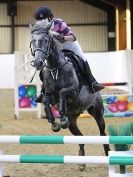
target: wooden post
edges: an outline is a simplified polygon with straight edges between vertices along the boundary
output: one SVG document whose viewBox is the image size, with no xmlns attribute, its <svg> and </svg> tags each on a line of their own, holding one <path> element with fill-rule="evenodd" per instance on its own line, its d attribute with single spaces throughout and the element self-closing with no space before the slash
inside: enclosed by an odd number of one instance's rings
<svg viewBox="0 0 133 177">
<path fill-rule="evenodd" d="M 121 3 L 119 1 L 118 6 L 118 27 L 119 25 L 118 29 L 119 27 L 119 50 L 125 50 L 126 48 L 126 1 L 124 0 L 122 0 Z"/>
</svg>

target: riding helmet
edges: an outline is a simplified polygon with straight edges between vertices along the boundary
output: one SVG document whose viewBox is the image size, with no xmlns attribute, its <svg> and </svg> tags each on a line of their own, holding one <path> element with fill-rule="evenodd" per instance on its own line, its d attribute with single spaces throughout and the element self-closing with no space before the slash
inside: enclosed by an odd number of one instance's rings
<svg viewBox="0 0 133 177">
<path fill-rule="evenodd" d="M 38 20 L 47 19 L 45 18 L 53 17 L 54 16 L 51 10 L 47 7 L 43 6 L 44 7 L 40 7 L 36 10 L 35 15 L 35 19 Z"/>
</svg>

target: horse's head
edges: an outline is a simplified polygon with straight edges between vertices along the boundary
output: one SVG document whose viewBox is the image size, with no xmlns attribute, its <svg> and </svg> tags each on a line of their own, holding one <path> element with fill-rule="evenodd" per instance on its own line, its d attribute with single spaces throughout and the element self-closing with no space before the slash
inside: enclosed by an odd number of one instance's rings
<svg viewBox="0 0 133 177">
<path fill-rule="evenodd" d="M 45 59 L 47 59 L 50 54 L 51 50 L 51 44 L 52 38 L 49 32 L 50 26 L 51 28 L 51 23 L 46 24 L 40 23 L 42 24 L 37 23 L 34 25 L 30 26 L 31 33 L 32 35 L 32 39 L 30 44 L 31 50 L 31 52 L 35 59 L 33 64 L 36 69 L 39 70 L 43 68 L 41 67 L 43 67 L 45 63 Z"/>
</svg>

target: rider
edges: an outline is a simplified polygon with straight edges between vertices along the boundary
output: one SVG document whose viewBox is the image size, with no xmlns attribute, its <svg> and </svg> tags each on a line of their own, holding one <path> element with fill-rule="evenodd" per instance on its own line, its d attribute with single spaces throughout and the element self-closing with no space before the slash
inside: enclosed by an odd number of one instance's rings
<svg viewBox="0 0 133 177">
<path fill-rule="evenodd" d="M 53 21 L 51 28 L 54 32 L 58 33 L 59 34 L 55 36 L 56 39 L 60 41 L 61 44 L 63 49 L 69 50 L 73 52 L 77 55 L 83 59 L 85 68 L 85 73 L 88 83 L 91 93 L 94 93 L 103 89 L 104 89 L 104 86 L 98 83 L 95 79 L 91 72 L 89 65 L 85 57 L 84 56 L 83 52 L 75 36 L 70 27 L 68 27 L 66 23 L 61 19 L 55 18 L 51 10 L 47 7 L 43 6 L 38 8 L 35 13 L 35 18 L 38 22 L 40 20 L 48 19 L 49 23 L 51 21 Z M 43 95 L 41 91 L 41 94 L 37 97 L 35 99 L 36 102 L 41 102 Z"/>
</svg>

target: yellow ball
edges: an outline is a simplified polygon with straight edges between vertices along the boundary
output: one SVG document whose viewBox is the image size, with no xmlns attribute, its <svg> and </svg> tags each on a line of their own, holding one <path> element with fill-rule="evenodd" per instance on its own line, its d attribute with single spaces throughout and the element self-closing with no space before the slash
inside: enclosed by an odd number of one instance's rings
<svg viewBox="0 0 133 177">
<path fill-rule="evenodd" d="M 127 107 L 129 111 L 133 112 L 133 102 L 129 102 Z"/>
<path fill-rule="evenodd" d="M 118 95 L 117 98 L 119 101 L 127 101 L 129 96 L 127 95 Z"/>
</svg>

